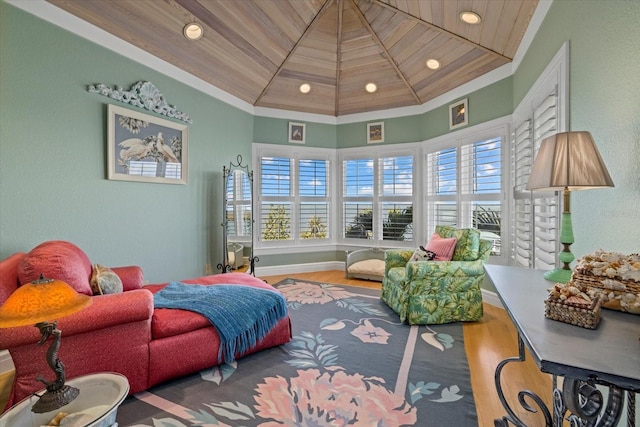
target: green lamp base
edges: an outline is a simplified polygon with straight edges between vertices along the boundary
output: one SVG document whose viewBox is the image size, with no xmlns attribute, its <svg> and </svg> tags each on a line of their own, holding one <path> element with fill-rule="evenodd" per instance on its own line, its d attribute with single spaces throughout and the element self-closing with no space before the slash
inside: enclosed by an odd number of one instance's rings
<svg viewBox="0 0 640 427">
<path fill-rule="evenodd" d="M 545 279 L 556 283 L 566 283 L 570 281 L 572 273 L 572 270 L 559 268 L 547 272 L 543 275 Z"/>
</svg>

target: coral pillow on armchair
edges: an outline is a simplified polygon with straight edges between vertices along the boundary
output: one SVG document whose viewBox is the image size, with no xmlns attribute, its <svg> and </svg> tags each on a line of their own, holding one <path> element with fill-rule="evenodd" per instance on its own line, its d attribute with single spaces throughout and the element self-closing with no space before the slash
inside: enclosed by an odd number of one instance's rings
<svg viewBox="0 0 640 427">
<path fill-rule="evenodd" d="M 448 238 L 444 238 L 440 237 L 437 233 L 433 233 L 425 249 L 428 251 L 434 252 L 436 254 L 435 261 L 451 261 L 455 248 L 457 240 L 455 237 Z"/>
</svg>

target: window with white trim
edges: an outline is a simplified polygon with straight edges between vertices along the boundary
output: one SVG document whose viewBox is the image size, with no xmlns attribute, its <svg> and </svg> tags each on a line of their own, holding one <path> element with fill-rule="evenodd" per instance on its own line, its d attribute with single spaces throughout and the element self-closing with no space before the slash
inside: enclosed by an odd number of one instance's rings
<svg viewBox="0 0 640 427">
<path fill-rule="evenodd" d="M 264 244 L 276 244 L 285 242 L 289 245 L 322 241 L 327 243 L 331 237 L 331 207 L 330 186 L 331 156 L 324 154 L 318 154 L 318 150 L 311 149 L 294 152 L 290 149 L 262 149 L 258 154 L 257 186 L 259 190 L 256 216 L 259 221 L 257 239 Z"/>
<path fill-rule="evenodd" d="M 353 155 L 345 155 L 342 159 L 342 236 L 345 240 L 362 239 L 384 242 L 413 242 L 414 172 L 415 157 L 412 151 L 400 152 L 396 150 L 386 149 L 371 156 Z"/>
<path fill-rule="evenodd" d="M 502 187 L 503 172 L 502 161 L 503 146 L 506 139 L 506 128 L 504 126 L 473 138 L 455 139 L 444 141 L 436 148 L 432 148 L 426 155 L 426 192 L 427 196 L 426 207 L 427 231 L 429 235 L 434 232 L 437 225 L 448 225 L 460 228 L 477 228 L 481 233 L 481 238 L 493 241 L 492 255 L 497 256 L 501 255 L 504 230 L 502 226 L 504 207 Z"/>
</svg>

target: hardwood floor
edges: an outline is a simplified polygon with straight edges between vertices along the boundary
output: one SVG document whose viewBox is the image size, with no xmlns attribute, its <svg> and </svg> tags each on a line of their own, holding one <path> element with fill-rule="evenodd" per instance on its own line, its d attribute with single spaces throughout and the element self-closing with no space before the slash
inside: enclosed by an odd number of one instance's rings
<svg viewBox="0 0 640 427">
<path fill-rule="evenodd" d="M 496 366 L 504 359 L 518 355 L 517 337 L 515 328 L 506 312 L 502 309 L 485 303 L 483 320 L 476 322 L 463 323 L 465 346 L 471 374 L 471 380 L 478 416 L 478 423 L 480 427 L 494 426 L 494 419 L 503 417 L 506 413 L 499 399 L 495 388 L 494 373 Z M 552 389 L 551 376 L 540 372 L 527 352 L 525 363 L 510 363 L 503 369 L 503 388 L 509 404 L 528 426 L 544 426 L 544 418 L 539 414 L 529 414 L 519 405 L 517 395 L 520 390 L 531 390 L 544 399 L 550 409 L 551 393 Z M 355 279 L 345 279 L 343 271 L 321 271 L 317 272 L 269 276 L 260 277 L 269 283 L 273 284 L 288 277 L 330 283 L 373 288 L 380 288 L 381 283 Z"/>
</svg>

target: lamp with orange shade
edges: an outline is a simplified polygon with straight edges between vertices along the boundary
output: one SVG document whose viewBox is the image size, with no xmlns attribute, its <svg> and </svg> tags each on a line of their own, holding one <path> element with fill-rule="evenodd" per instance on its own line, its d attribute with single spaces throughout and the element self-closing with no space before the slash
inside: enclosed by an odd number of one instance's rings
<svg viewBox="0 0 640 427">
<path fill-rule="evenodd" d="M 73 288 L 63 281 L 44 278 L 41 274 L 40 279 L 18 287 L 0 308 L 0 328 L 8 328 L 35 324 L 41 334 L 41 338 L 38 344 L 42 345 L 53 335 L 53 340 L 47 352 L 47 362 L 56 375 L 55 381 L 48 382 L 40 376 L 36 378 L 46 386 L 46 391 L 32 407 L 32 411 L 36 413 L 48 412 L 59 408 L 73 401 L 79 394 L 79 389 L 65 385 L 65 373 L 64 366 L 57 356 L 61 338 L 61 332 L 57 327 L 57 319 L 74 313 L 83 309 L 91 303 L 91 297 L 84 295 L 78 294 Z"/>
</svg>

